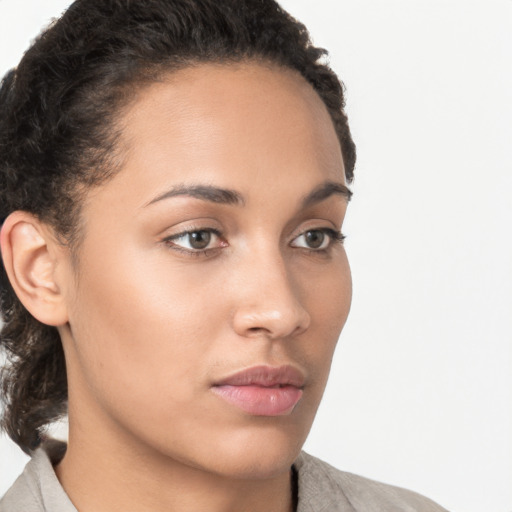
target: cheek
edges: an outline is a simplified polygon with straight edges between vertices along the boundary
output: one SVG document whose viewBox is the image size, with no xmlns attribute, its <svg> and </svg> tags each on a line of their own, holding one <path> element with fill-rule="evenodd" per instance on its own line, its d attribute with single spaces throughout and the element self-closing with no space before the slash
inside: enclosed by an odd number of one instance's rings
<svg viewBox="0 0 512 512">
<path fill-rule="evenodd" d="M 352 297 L 352 284 L 350 268 L 345 251 L 342 247 L 339 257 L 329 265 L 328 269 L 321 269 L 315 274 L 299 273 L 303 300 L 312 317 L 312 324 L 324 331 L 329 339 L 333 337 L 337 338 L 347 319 L 350 309 Z"/>
<path fill-rule="evenodd" d="M 202 373 L 201 362 L 209 349 L 208 342 L 214 332 L 216 325 L 211 319 L 221 317 L 219 301 L 211 299 L 211 294 L 201 293 L 201 287 L 183 272 L 176 271 L 151 262 L 141 265 L 141 260 L 134 261 L 126 257 L 121 261 L 114 262 L 104 258 L 94 266 L 90 264 L 79 285 L 74 314 L 71 320 L 76 351 L 85 378 L 95 389 L 97 395 L 103 394 L 105 399 L 112 401 L 120 399 L 149 401 L 155 397 L 154 389 L 162 390 L 157 397 L 172 389 L 172 398 L 177 401 L 186 401 L 195 390 L 192 386 L 180 386 L 180 383 L 190 382 L 190 375 Z"/>
<path fill-rule="evenodd" d="M 304 344 L 304 352 L 303 356 L 316 370 L 315 379 L 324 386 L 327 380 L 333 355 L 341 332 L 349 315 L 352 297 L 352 282 L 349 264 L 344 249 L 339 258 L 330 266 L 329 270 L 320 272 L 314 276 L 301 273 L 301 287 L 305 305 L 311 315 L 311 322 L 309 331 L 306 335 L 307 339 Z"/>
</svg>

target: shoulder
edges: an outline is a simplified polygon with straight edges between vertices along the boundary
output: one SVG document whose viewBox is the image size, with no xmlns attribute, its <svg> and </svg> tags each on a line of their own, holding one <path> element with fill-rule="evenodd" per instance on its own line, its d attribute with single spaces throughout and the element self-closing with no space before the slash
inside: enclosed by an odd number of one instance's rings
<svg viewBox="0 0 512 512">
<path fill-rule="evenodd" d="M 432 501 L 412 491 L 385 484 L 350 473 L 341 471 L 326 463 L 312 456 L 302 452 L 294 465 L 298 473 L 299 503 L 298 512 L 318 512 L 322 511 L 345 512 L 448 512 Z"/>
<path fill-rule="evenodd" d="M 18 478 L 12 486 L 2 498 L 0 501 L 0 512 L 15 512 L 19 511 L 30 512 L 39 512 L 42 510 L 41 503 L 33 489 L 30 480 L 27 478 L 26 471 L 21 475 Z"/>
<path fill-rule="evenodd" d="M 20 476 L 0 501 L 0 512 L 77 512 L 60 485 L 53 469 L 53 464 L 62 457 L 66 447 L 63 443 L 50 441 L 36 451 Z"/>
</svg>

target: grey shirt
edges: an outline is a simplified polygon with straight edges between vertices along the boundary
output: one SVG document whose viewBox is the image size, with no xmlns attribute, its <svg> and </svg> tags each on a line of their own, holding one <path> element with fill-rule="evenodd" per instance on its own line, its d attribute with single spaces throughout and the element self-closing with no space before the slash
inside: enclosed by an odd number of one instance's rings
<svg viewBox="0 0 512 512">
<path fill-rule="evenodd" d="M 318 459 L 302 452 L 294 464 L 298 482 L 298 503 L 297 512 L 447 512 L 446 510 L 425 497 L 411 491 L 377 482 L 349 473 L 340 471 Z M 61 459 L 65 451 L 65 444 L 55 442 L 47 442 L 43 447 L 38 449 L 20 477 L 16 481 L 0 502 L 0 512 L 77 512 L 58 480 L 52 466 Z"/>
</svg>

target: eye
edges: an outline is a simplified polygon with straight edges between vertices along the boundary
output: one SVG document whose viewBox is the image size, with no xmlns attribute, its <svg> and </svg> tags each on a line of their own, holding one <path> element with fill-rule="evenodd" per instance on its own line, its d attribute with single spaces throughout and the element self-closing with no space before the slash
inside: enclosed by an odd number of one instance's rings
<svg viewBox="0 0 512 512">
<path fill-rule="evenodd" d="M 203 251 L 220 247 L 227 245 L 225 242 L 223 242 L 218 231 L 213 229 L 197 229 L 176 234 L 164 239 L 164 241 L 178 249 L 191 252 L 199 251 Z"/>
<path fill-rule="evenodd" d="M 333 242 L 342 242 L 345 238 L 341 233 L 329 228 L 323 228 L 321 229 L 314 229 L 306 231 L 294 239 L 291 244 L 294 247 L 304 248 L 316 251 L 321 251 L 329 248 Z"/>
</svg>

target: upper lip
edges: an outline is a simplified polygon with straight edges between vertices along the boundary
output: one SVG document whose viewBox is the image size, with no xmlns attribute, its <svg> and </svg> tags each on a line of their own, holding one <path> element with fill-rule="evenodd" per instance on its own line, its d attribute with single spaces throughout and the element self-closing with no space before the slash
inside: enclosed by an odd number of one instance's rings
<svg viewBox="0 0 512 512">
<path fill-rule="evenodd" d="M 304 385 L 305 378 L 302 372 L 294 366 L 286 365 L 276 367 L 261 365 L 241 370 L 226 377 L 214 384 L 216 386 L 221 386 L 225 385 L 234 386 L 259 386 L 264 387 L 287 386 L 293 386 L 301 389 Z"/>
</svg>

